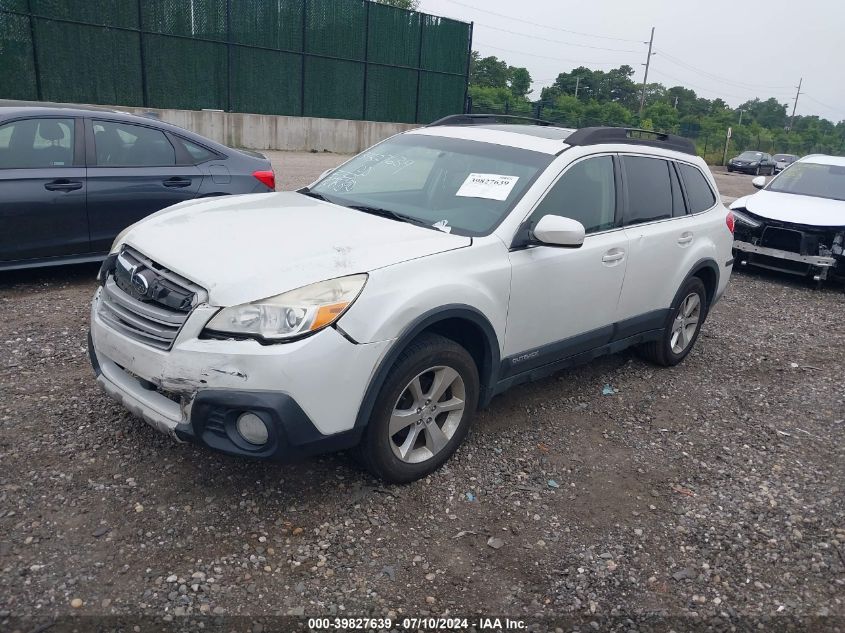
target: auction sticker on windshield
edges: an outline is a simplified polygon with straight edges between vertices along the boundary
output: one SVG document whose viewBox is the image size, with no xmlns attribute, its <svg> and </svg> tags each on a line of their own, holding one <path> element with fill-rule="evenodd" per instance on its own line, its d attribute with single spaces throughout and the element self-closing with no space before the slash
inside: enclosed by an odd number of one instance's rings
<svg viewBox="0 0 845 633">
<path fill-rule="evenodd" d="M 463 197 L 472 197 L 489 199 L 502 201 L 506 199 L 520 177 L 494 174 L 474 173 L 470 173 L 455 195 Z"/>
</svg>

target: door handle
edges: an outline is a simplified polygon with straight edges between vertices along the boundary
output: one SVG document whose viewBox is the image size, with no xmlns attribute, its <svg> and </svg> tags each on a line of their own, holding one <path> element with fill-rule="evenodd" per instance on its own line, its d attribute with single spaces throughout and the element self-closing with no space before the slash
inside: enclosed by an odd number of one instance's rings
<svg viewBox="0 0 845 633">
<path fill-rule="evenodd" d="M 609 265 L 613 265 L 623 260 L 625 256 L 624 250 L 616 248 L 611 249 L 604 254 L 602 258 L 602 262 Z"/>
<path fill-rule="evenodd" d="M 162 184 L 166 187 L 176 188 L 180 188 L 189 186 L 192 184 L 192 180 L 178 177 L 174 177 L 164 180 Z"/>
<path fill-rule="evenodd" d="M 81 189 L 83 185 L 83 183 L 79 181 L 73 181 L 66 179 L 57 179 L 44 185 L 45 189 L 51 191 L 71 191 Z"/>
<path fill-rule="evenodd" d="M 683 247 L 687 246 L 691 244 L 694 238 L 693 234 L 690 232 L 686 232 L 681 234 L 677 241 L 678 244 Z"/>
</svg>

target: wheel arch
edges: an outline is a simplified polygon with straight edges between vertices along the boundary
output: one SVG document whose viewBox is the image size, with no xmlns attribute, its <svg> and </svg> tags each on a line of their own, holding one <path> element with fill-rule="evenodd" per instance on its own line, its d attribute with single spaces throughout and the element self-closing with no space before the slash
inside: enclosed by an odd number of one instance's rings
<svg viewBox="0 0 845 633">
<path fill-rule="evenodd" d="M 480 386 L 479 407 L 485 406 L 492 397 L 494 384 L 497 378 L 496 372 L 500 362 L 500 347 L 495 330 L 485 315 L 475 308 L 465 305 L 448 305 L 430 311 L 420 316 L 404 329 L 379 364 L 367 388 L 355 421 L 355 428 L 361 430 L 367 425 L 377 398 L 390 370 L 403 350 L 413 341 L 424 333 L 435 333 L 451 339 L 464 347 L 473 358 L 478 369 Z"/>
<path fill-rule="evenodd" d="M 680 293 L 681 289 L 692 276 L 700 278 L 705 287 L 707 295 L 707 306 L 708 312 L 719 286 L 720 272 L 718 265 L 713 259 L 705 258 L 696 262 L 681 283 L 671 305 L 674 307 L 680 299 Z"/>
</svg>

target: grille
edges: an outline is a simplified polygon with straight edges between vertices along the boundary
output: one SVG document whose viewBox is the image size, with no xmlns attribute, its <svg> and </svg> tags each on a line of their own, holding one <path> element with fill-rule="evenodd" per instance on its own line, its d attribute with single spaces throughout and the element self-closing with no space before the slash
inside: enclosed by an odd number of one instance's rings
<svg viewBox="0 0 845 633">
<path fill-rule="evenodd" d="M 763 234 L 761 246 L 797 253 L 801 252 L 802 232 L 787 229 L 771 227 L 766 227 Z"/>
<path fill-rule="evenodd" d="M 153 262 L 129 247 L 124 247 L 118 257 L 113 273 L 108 276 L 104 285 L 98 312 L 101 319 L 114 329 L 127 336 L 157 349 L 168 350 L 187 319 L 200 289 L 190 282 Z"/>
</svg>

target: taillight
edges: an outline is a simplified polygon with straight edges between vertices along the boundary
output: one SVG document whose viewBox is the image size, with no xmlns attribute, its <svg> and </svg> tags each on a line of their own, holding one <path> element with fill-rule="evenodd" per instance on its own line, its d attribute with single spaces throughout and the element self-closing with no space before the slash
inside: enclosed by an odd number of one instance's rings
<svg viewBox="0 0 845 633">
<path fill-rule="evenodd" d="M 733 234 L 735 226 L 735 218 L 733 213 L 729 211 L 726 217 L 726 224 L 729 231 Z"/>
<path fill-rule="evenodd" d="M 255 178 L 268 187 L 273 190 L 275 190 L 275 173 L 271 170 L 259 170 L 252 173 Z"/>
</svg>

